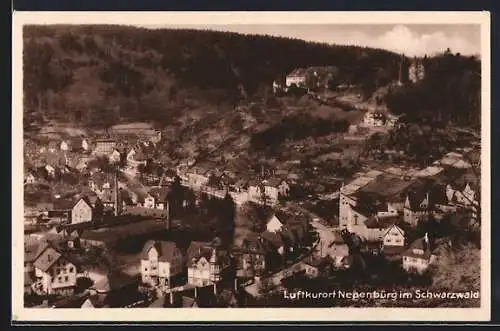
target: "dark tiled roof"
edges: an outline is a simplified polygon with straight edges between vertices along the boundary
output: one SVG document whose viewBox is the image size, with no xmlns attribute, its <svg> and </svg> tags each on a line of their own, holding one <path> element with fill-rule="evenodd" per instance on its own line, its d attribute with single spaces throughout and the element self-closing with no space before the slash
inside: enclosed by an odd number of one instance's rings
<svg viewBox="0 0 500 331">
<path fill-rule="evenodd" d="M 162 202 L 166 201 L 168 195 L 170 191 L 170 188 L 162 187 L 153 187 L 149 192 L 150 195 L 152 196 L 157 200 Z"/>
<path fill-rule="evenodd" d="M 55 264 L 62 256 L 60 253 L 53 248 L 49 247 L 41 253 L 39 257 L 35 260 L 34 265 L 37 268 L 45 272 L 51 268 L 51 266 Z"/>
<path fill-rule="evenodd" d="M 259 236 L 258 235 L 254 233 L 249 233 L 243 240 L 242 245 L 240 248 L 236 248 L 233 250 L 237 251 L 250 253 L 261 254 L 266 254 L 267 250 L 261 241 Z"/>
<path fill-rule="evenodd" d="M 408 193 L 408 202 L 409 200 L 411 210 L 415 211 L 420 209 L 420 205 L 422 202 L 426 197 L 427 192 L 425 190 L 421 189 L 422 190 L 413 190 L 409 192 Z"/>
<path fill-rule="evenodd" d="M 266 231 L 262 233 L 262 237 L 265 241 L 269 243 L 276 248 L 279 248 L 285 245 L 282 238 L 280 234 L 272 232 Z"/>
<path fill-rule="evenodd" d="M 403 254 L 403 256 L 405 256 L 424 259 L 429 259 L 432 254 L 432 249 L 430 245 L 425 242 L 424 238 L 420 238 L 416 240 L 415 240 Z M 419 250 L 423 251 L 423 254 L 418 254 L 413 251 L 415 250 Z"/>
<path fill-rule="evenodd" d="M 154 247 L 158 252 L 159 257 L 159 261 L 172 262 L 174 257 L 174 253 L 178 246 L 174 242 L 168 241 L 159 241 L 149 240 L 145 245 L 142 254 L 142 258 L 146 260 L 149 259 L 148 254 L 150 250 Z"/>
<path fill-rule="evenodd" d="M 400 221 L 400 217 L 398 216 L 393 216 L 389 217 L 373 217 L 369 219 L 368 220 L 365 224 L 368 228 L 373 228 L 384 229 L 396 224 Z"/>
<path fill-rule="evenodd" d="M 446 187 L 443 185 L 435 185 L 430 189 L 429 194 L 429 204 L 433 206 L 438 204 L 443 205 L 449 204 L 448 203 L 448 199 L 446 193 Z"/>
</svg>

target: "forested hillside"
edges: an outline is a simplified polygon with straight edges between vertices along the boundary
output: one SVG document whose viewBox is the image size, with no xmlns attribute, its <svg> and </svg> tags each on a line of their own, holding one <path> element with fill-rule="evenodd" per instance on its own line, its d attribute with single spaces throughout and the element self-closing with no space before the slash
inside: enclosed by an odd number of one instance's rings
<svg viewBox="0 0 500 331">
<path fill-rule="evenodd" d="M 196 102 L 209 105 L 234 104 L 243 99 L 258 98 L 269 89 L 274 79 L 298 67 L 333 65 L 339 69 L 336 79 L 338 83 L 359 84 L 373 90 L 397 78 L 400 56 L 387 51 L 349 46 L 334 46 L 266 36 L 251 36 L 229 33 L 189 30 L 152 30 L 132 27 L 102 26 L 28 26 L 24 28 L 24 66 L 25 126 L 53 119 L 93 126 L 106 126 L 121 120 L 152 120 L 165 125 L 188 105 Z"/>
<path fill-rule="evenodd" d="M 478 58 L 471 56 L 467 57 L 459 54 L 454 54 L 449 50 L 442 54 L 431 57 L 425 57 L 423 61 L 425 68 L 425 78 L 416 84 L 394 90 L 386 96 L 387 105 L 392 112 L 399 114 L 405 113 L 409 121 L 414 122 L 425 119 L 435 123 L 445 124 L 450 123 L 479 128 L 481 121 L 481 63 Z"/>
</svg>

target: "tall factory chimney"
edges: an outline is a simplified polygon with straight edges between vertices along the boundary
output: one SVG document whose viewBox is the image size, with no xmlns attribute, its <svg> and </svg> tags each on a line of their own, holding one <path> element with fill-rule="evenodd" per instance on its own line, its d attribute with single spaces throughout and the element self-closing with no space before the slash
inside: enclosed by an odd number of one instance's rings
<svg viewBox="0 0 500 331">
<path fill-rule="evenodd" d="M 119 198 L 118 179 L 118 169 L 115 169 L 114 174 L 114 216 L 118 216 L 120 213 L 120 203 Z"/>
<path fill-rule="evenodd" d="M 166 211 L 166 226 L 167 230 L 170 230 L 171 228 L 171 224 L 170 209 L 170 205 L 167 197 L 166 202 L 166 207 L 165 205 Z"/>
</svg>

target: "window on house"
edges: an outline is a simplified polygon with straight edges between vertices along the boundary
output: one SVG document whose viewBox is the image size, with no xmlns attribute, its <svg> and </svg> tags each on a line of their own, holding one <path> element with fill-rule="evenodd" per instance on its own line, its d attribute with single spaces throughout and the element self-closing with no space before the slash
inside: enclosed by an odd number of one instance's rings
<svg viewBox="0 0 500 331">
<path fill-rule="evenodd" d="M 65 282 L 68 282 L 69 278 L 68 276 L 65 276 L 64 279 Z"/>
<path fill-rule="evenodd" d="M 72 267 L 70 267 L 69 270 L 70 273 L 73 273 L 74 272 L 74 268 Z"/>
</svg>

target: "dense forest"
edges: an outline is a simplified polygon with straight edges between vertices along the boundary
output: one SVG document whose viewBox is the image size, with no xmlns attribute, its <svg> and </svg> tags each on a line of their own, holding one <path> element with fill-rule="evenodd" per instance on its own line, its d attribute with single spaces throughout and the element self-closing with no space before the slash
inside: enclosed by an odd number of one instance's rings
<svg viewBox="0 0 500 331">
<path fill-rule="evenodd" d="M 338 83 L 359 84 L 375 89 L 374 82 L 384 82 L 397 78 L 400 56 L 387 51 L 349 46 L 337 46 L 276 37 L 193 30 L 148 29 L 122 26 L 101 25 L 97 26 L 25 26 L 24 31 L 24 96 L 26 127 L 35 122 L 50 119 L 82 123 L 93 126 L 106 126 L 121 119 L 167 121 L 175 115 L 176 111 L 183 111 L 190 100 L 200 100 L 205 104 L 235 104 L 241 98 L 259 97 L 259 93 L 271 86 L 273 80 L 299 67 L 334 65 L 339 69 L 334 77 Z"/>
<path fill-rule="evenodd" d="M 466 57 L 459 54 L 454 54 L 449 50 L 441 54 L 431 57 L 426 57 L 422 60 L 425 68 L 425 74 L 424 79 L 415 84 L 410 84 L 392 91 L 386 96 L 385 100 L 390 110 L 397 114 L 406 114 L 408 121 L 413 122 L 425 121 L 437 124 L 445 124 L 452 123 L 479 128 L 481 112 L 481 62 L 477 57 L 471 56 Z"/>
</svg>

